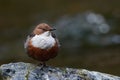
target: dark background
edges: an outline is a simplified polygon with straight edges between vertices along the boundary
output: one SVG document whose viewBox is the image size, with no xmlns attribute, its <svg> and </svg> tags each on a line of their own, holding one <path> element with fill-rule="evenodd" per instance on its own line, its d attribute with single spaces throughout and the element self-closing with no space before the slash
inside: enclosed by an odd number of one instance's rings
<svg viewBox="0 0 120 80">
<path fill-rule="evenodd" d="M 56 58 L 49 61 L 46 63 L 52 66 L 63 67 L 83 68 L 85 69 L 99 71 L 103 72 L 120 76 L 120 0 L 42 0 L 44 1 L 38 0 L 0 0 L 0 64 L 3 64 L 11 62 L 16 62 L 20 61 L 29 62 L 37 64 L 39 62 L 32 59 L 27 56 L 24 50 L 23 44 L 26 38 L 26 37 L 37 24 L 44 22 L 49 24 L 57 29 L 55 32 L 57 35 L 59 39 L 61 46 L 60 52 Z"/>
</svg>

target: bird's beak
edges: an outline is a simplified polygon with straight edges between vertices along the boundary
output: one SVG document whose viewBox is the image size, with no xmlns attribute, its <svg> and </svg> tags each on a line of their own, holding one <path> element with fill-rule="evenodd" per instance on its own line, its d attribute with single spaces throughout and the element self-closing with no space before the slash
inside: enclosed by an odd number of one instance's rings
<svg viewBox="0 0 120 80">
<path fill-rule="evenodd" d="M 54 28 L 52 28 L 48 31 L 53 31 L 57 29 Z"/>
</svg>

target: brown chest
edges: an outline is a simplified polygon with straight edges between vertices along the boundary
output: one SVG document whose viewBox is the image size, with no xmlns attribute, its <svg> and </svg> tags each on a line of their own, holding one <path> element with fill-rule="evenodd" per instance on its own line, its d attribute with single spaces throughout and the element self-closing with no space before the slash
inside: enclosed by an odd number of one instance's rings
<svg viewBox="0 0 120 80">
<path fill-rule="evenodd" d="M 46 61 L 57 56 L 58 50 L 58 44 L 57 43 L 52 47 L 49 49 L 42 49 L 32 46 L 31 42 L 27 43 L 29 44 L 27 48 L 27 54 L 31 57 L 37 60 L 42 61 Z"/>
</svg>

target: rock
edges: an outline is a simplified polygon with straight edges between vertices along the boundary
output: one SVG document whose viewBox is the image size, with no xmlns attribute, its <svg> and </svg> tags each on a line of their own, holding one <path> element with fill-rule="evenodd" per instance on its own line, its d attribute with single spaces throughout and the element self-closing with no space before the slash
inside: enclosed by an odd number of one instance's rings
<svg viewBox="0 0 120 80">
<path fill-rule="evenodd" d="M 115 76 L 107 74 L 94 71 L 89 71 L 84 69 L 80 69 L 64 68 L 59 68 L 48 66 L 40 66 L 29 63 L 19 62 L 15 63 L 4 64 L 0 66 L 0 70 L 1 76 L 3 79 L 4 80 L 120 80 L 120 77 Z"/>
</svg>

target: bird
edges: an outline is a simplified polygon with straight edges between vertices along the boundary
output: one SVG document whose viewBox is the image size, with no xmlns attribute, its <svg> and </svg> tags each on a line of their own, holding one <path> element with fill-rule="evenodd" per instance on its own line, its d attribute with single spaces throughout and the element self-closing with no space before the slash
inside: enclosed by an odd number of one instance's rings
<svg viewBox="0 0 120 80">
<path fill-rule="evenodd" d="M 41 62 L 42 65 L 46 65 L 46 61 L 48 61 L 48 60 L 53 58 L 57 56 L 59 49 L 59 42 L 56 36 L 53 32 L 53 31 L 57 29 L 53 28 L 47 24 L 45 23 L 41 23 L 39 24 L 33 29 L 32 33 L 31 33 L 28 35 L 26 40 L 24 44 L 24 49 L 25 47 L 26 52 L 28 55 L 30 57 Z"/>
</svg>

